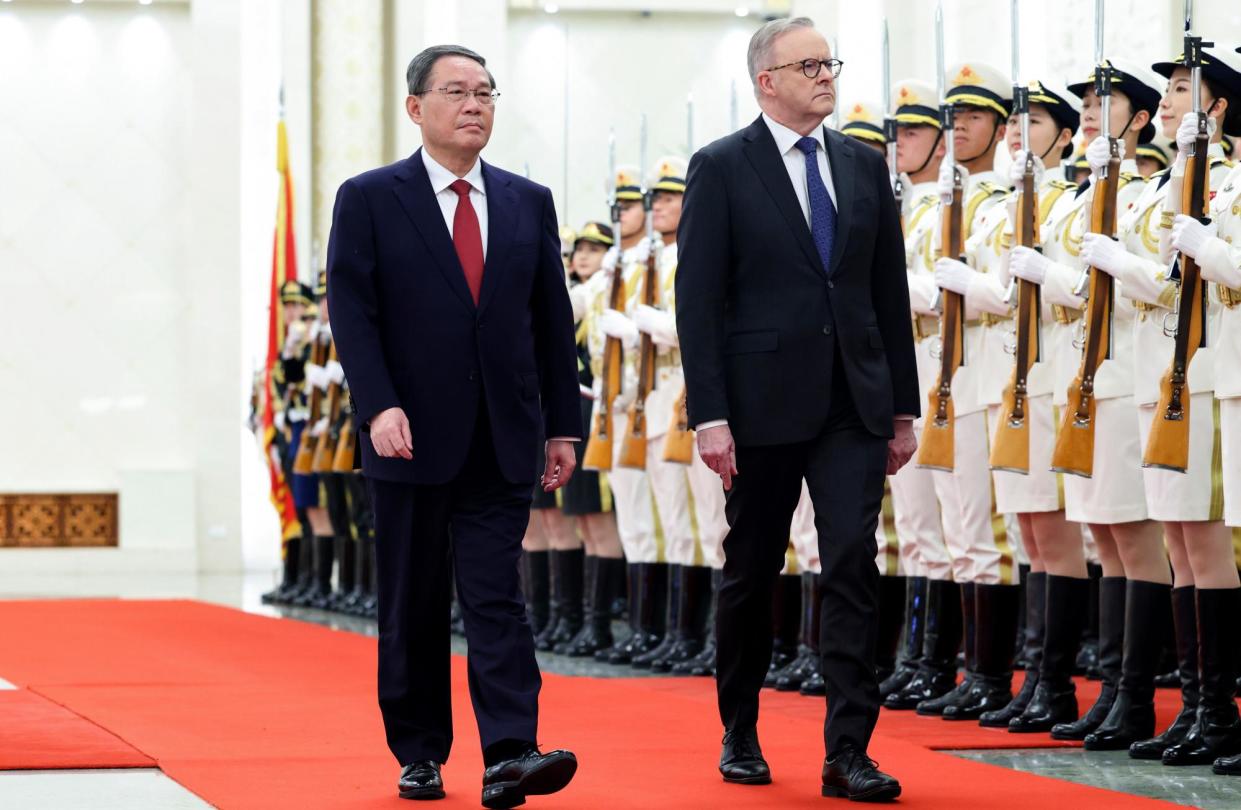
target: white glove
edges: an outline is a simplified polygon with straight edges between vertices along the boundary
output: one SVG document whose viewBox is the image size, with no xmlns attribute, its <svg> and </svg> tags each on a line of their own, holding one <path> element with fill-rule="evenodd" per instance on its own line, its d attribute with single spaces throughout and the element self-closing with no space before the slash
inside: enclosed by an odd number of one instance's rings
<svg viewBox="0 0 1241 810">
<path fill-rule="evenodd" d="M 1023 180 L 1028 150 L 1020 150 L 1013 157 L 1009 170 L 1009 182 L 1015 188 L 1019 188 Z M 1035 185 L 1036 189 L 1041 187 L 1045 179 L 1046 169 L 1041 159 L 1035 154 L 1034 163 Z"/>
<path fill-rule="evenodd" d="M 331 342 L 332 332 L 329 322 L 319 322 L 316 335 L 321 342 L 325 345 Z"/>
<path fill-rule="evenodd" d="M 945 161 L 941 163 L 937 185 L 937 190 L 940 200 L 946 205 L 951 204 L 954 187 L 954 164 Z M 968 169 L 956 163 L 955 170 L 960 175 L 962 188 L 967 187 L 969 175 Z"/>
<path fill-rule="evenodd" d="M 601 269 L 606 272 L 610 273 L 614 271 L 618 264 L 620 255 L 618 247 L 613 246 L 606 252 L 602 262 Z"/>
<path fill-rule="evenodd" d="M 287 359 L 295 357 L 301 350 L 309 335 L 309 331 L 307 325 L 298 319 L 290 322 L 287 326 L 286 336 L 283 351 L 283 356 Z"/>
<path fill-rule="evenodd" d="M 631 255 L 631 260 L 635 263 L 642 264 L 647 262 L 652 252 L 652 244 L 649 238 L 643 237 L 635 246 L 632 250 Z"/>
<path fill-rule="evenodd" d="M 1213 220 L 1209 225 L 1204 225 L 1194 218 L 1184 214 L 1179 214 L 1175 217 L 1171 233 L 1171 244 L 1174 249 L 1195 259 L 1199 257 L 1202 249 L 1208 240 L 1216 238 L 1217 232 L 1217 224 Z"/>
<path fill-rule="evenodd" d="M 286 423 L 285 415 L 283 411 L 279 411 L 274 414 L 273 419 L 273 424 L 276 430 L 282 432 L 284 431 Z"/>
<path fill-rule="evenodd" d="M 1080 255 L 1081 260 L 1087 265 L 1098 269 L 1116 278 L 1120 278 L 1132 258 L 1126 249 L 1117 241 L 1101 234 L 1088 233 L 1084 235 Z"/>
<path fill-rule="evenodd" d="M 304 368 L 305 370 L 305 378 L 308 385 L 324 390 L 328 388 L 328 376 L 324 367 L 311 363 L 307 363 Z"/>
<path fill-rule="evenodd" d="M 640 304 L 635 307 L 634 322 L 640 332 L 650 335 L 656 345 L 664 347 L 671 347 L 679 345 L 675 337 L 675 323 L 672 314 L 644 304 Z"/>
<path fill-rule="evenodd" d="M 343 385 L 345 378 L 344 371 L 342 365 L 337 361 L 329 361 L 325 369 L 329 382 L 338 385 Z"/>
<path fill-rule="evenodd" d="M 1187 158 L 1197 139 L 1198 129 L 1197 114 L 1192 111 L 1185 113 L 1176 132 L 1175 139 L 1178 149 L 1178 162 Z M 1217 126 L 1215 119 L 1208 117 L 1207 122 L 1208 141 L 1214 134 Z"/>
<path fill-rule="evenodd" d="M 599 320 L 600 329 L 606 336 L 620 340 L 625 348 L 633 348 L 638 343 L 639 332 L 633 321 L 620 312 L 610 308 L 604 310 Z"/>
<path fill-rule="evenodd" d="M 1107 167 L 1111 157 L 1109 140 L 1099 135 L 1088 145 L 1085 155 L 1088 165 L 1089 163 L 1092 178 L 1098 178 L 1101 174 L 1103 169 Z M 1117 140 L 1118 156 L 1121 161 L 1125 156 L 1125 144 L 1123 140 Z"/>
<path fill-rule="evenodd" d="M 1039 252 L 1031 248 L 1023 246 L 1015 246 L 1010 253 L 1009 266 L 1010 273 L 1016 277 L 1040 285 L 1044 283 L 1051 261 L 1047 259 Z"/>
<path fill-rule="evenodd" d="M 310 435 L 313 437 L 319 437 L 328 427 L 329 421 L 329 417 L 321 417 L 310 429 Z"/>
<path fill-rule="evenodd" d="M 967 291 L 971 280 L 976 272 L 966 264 L 957 260 L 945 258 L 940 258 L 935 263 L 935 281 L 938 286 L 956 293 L 964 295 Z"/>
</svg>

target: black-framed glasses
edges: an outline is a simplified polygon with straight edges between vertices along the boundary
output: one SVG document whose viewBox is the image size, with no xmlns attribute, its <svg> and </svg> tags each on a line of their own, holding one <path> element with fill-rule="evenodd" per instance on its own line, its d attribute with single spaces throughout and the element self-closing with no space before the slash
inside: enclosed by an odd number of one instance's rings
<svg viewBox="0 0 1241 810">
<path fill-rule="evenodd" d="M 823 60 L 810 58 L 768 68 L 769 72 L 795 66 L 800 67 L 804 75 L 810 79 L 816 78 L 820 73 L 823 67 L 827 67 L 831 72 L 833 79 L 839 77 L 843 64 L 841 60 L 835 58 Z"/>
<path fill-rule="evenodd" d="M 492 106 L 499 97 L 501 93 L 492 89 L 468 90 L 461 88 L 440 87 L 433 90 L 426 90 L 416 95 L 425 95 L 431 92 L 437 92 L 450 102 L 456 104 L 463 103 L 467 97 L 472 97 L 477 100 L 479 104 L 486 106 Z"/>
</svg>

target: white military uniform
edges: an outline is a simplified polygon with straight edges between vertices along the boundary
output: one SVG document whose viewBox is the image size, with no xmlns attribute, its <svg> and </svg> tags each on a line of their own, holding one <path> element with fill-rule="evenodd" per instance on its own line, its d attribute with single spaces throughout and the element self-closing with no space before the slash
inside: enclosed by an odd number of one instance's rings
<svg viewBox="0 0 1241 810">
<path fill-rule="evenodd" d="M 1007 470 L 992 471 L 997 511 L 1006 514 L 1060 511 L 1064 508 L 1061 477 L 1050 469 L 1057 427 L 1053 395 L 1053 365 L 1052 360 L 1053 332 L 1058 323 L 1052 305 L 1042 295 L 1040 317 L 1040 336 L 1043 352 L 1033 365 L 1027 378 L 1027 413 L 1030 447 L 1029 473 L 1025 475 Z M 979 306 L 997 314 L 1006 304 L 1003 298 L 1010 278 L 1007 264 L 1015 236 L 1012 217 L 1007 215 L 979 240 L 975 254 L 978 269 L 986 274 L 975 278 L 967 296 L 975 299 Z M 989 374 L 983 393 L 987 406 L 992 436 L 1006 414 L 1001 413 L 1003 393 L 1013 373 L 1014 355 L 1008 350 L 1015 340 L 1010 314 L 1007 319 L 991 323 L 991 335 L 984 349 L 987 356 L 984 362 Z M 1037 190 L 1038 216 L 1041 235 L 1045 235 L 1049 219 L 1063 197 L 1071 197 L 1077 185 L 1060 179 L 1058 170 L 1048 170 L 1042 184 Z"/>
<path fill-rule="evenodd" d="M 648 476 L 645 471 L 621 467 L 619 463 L 624 435 L 628 424 L 628 408 L 637 394 L 637 349 L 625 349 L 623 353 L 622 389 L 613 402 L 613 468 L 607 475 L 612 492 L 618 533 L 628 563 L 651 563 L 661 561 L 655 526 L 656 520 Z M 610 303 L 612 272 L 600 271 L 576 289 L 587 291 L 580 295 L 589 301 L 584 316 L 594 378 L 593 396 L 598 400 L 603 382 L 602 363 L 607 337 L 600 329 L 599 318 Z M 629 303 L 645 269 L 645 264 L 636 261 L 636 247 L 622 252 L 620 260 L 625 288 L 622 300 Z"/>
<path fill-rule="evenodd" d="M 940 328 L 934 305 L 937 293 L 933 273 L 935 233 L 939 223 L 939 200 L 934 181 L 910 186 L 904 192 L 905 245 L 907 264 L 907 277 L 914 328 L 916 360 L 920 390 L 925 396 L 936 383 L 938 364 L 931 352 Z M 953 577 L 952 557 L 949 553 L 932 471 L 911 463 L 889 478 L 894 515 L 893 522 L 898 539 L 903 568 L 908 575 L 946 581 Z M 913 422 L 914 435 L 921 435 L 925 414 Z"/>
<path fill-rule="evenodd" d="M 1095 380 L 1096 415 L 1094 468 L 1090 479 L 1074 475 L 1063 476 L 1067 520 L 1107 525 L 1145 520 L 1147 513 L 1141 478 L 1141 445 L 1133 394 L 1132 366 L 1134 353 L 1131 325 L 1136 312 L 1117 284 L 1113 310 L 1112 357 L 1099 365 Z M 1049 269 L 1043 287 L 1045 303 L 1051 307 L 1053 323 L 1047 333 L 1051 362 L 1052 393 L 1058 419 L 1063 417 L 1068 391 L 1079 370 L 1083 352 L 1079 339 L 1085 301 L 1073 292 L 1086 268 L 1080 258 L 1081 242 L 1089 228 L 1094 186 L 1079 194 L 1065 194 L 1051 213 L 1043 234 L 1044 255 L 1054 263 Z M 1130 214 L 1145 185 L 1132 158 L 1121 162 L 1117 202 L 1118 223 Z"/>
<path fill-rule="evenodd" d="M 952 384 L 952 398 L 954 410 L 954 468 L 952 472 L 933 470 L 935 490 L 941 506 L 945 535 L 953 562 L 953 577 L 955 581 L 985 584 L 1010 584 L 1013 580 L 1013 558 L 1002 519 L 995 519 L 991 483 L 986 407 L 983 391 L 986 374 L 984 345 L 993 338 L 980 312 L 967 295 L 965 309 L 964 364 L 955 371 Z M 993 170 L 970 175 L 964 195 L 963 235 L 968 245 L 972 236 L 990 217 L 1004 214 L 1007 191 Z"/>
<path fill-rule="evenodd" d="M 1171 363 L 1174 341 L 1164 333 L 1165 318 L 1174 307 L 1177 290 L 1161 257 L 1160 246 L 1164 208 L 1175 182 L 1161 183 L 1154 177 L 1121 223 L 1119 239 L 1132 256 L 1120 275 L 1122 296 L 1132 299 L 1138 309 L 1133 325 L 1134 351 L 1133 380 L 1143 451 L 1147 443 L 1160 392 L 1160 380 Z M 1217 296 L 1209 296 L 1205 318 L 1208 346 L 1198 349 L 1190 364 L 1188 378 L 1190 392 L 1189 465 L 1185 473 L 1152 468 L 1142 469 L 1149 517 L 1164 521 L 1193 521 L 1220 520 L 1223 516 L 1222 465 L 1219 424 L 1214 395 L 1214 335 L 1218 335 L 1222 309 Z M 1224 160 L 1222 148 L 1217 142 L 1209 149 L 1211 188 L 1218 188 L 1231 167 Z M 1179 192 L 1173 205 L 1179 207 Z"/>
</svg>

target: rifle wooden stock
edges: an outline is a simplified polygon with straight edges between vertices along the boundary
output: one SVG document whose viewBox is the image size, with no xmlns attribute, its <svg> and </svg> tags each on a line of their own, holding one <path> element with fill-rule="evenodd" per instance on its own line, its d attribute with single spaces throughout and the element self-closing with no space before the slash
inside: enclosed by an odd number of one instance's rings
<svg viewBox="0 0 1241 810">
<path fill-rule="evenodd" d="M 675 406 L 672 420 L 665 438 L 663 460 L 674 463 L 691 464 L 693 456 L 694 433 L 689 429 L 686 400 L 686 390 L 684 386 Z"/>
<path fill-rule="evenodd" d="M 595 405 L 591 431 L 584 454 L 582 465 L 584 469 L 599 471 L 610 471 L 613 465 L 613 401 L 620 392 L 622 383 L 621 376 L 623 368 L 623 349 L 619 339 L 608 337 L 605 343 L 602 368 L 602 379 L 600 395 Z M 620 260 L 613 270 L 609 300 L 609 308 L 622 309 L 624 293 L 623 270 Z"/>
<path fill-rule="evenodd" d="M 1144 466 L 1184 472 L 1188 469 L 1191 394 L 1188 385 L 1189 366 L 1204 337 L 1206 297 L 1206 288 L 1196 261 L 1182 253 L 1180 260 L 1180 301 L 1177 314 L 1177 329 L 1172 360 L 1160 383 L 1160 397 L 1151 427 L 1143 462 Z M 1182 211 L 1201 220 L 1206 209 L 1208 190 L 1208 140 L 1201 131 L 1195 145 L 1195 154 L 1189 158 L 1182 193 Z"/>
<path fill-rule="evenodd" d="M 298 474 L 307 475 L 314 473 L 315 438 L 311 436 L 311 430 L 319 418 L 321 409 L 321 390 L 316 386 L 310 385 L 309 412 L 306 424 L 301 432 L 298 450 L 294 459 L 293 471 Z M 323 365 L 326 351 L 324 345 L 317 339 L 312 343 L 311 362 L 315 365 Z M 309 385 L 308 381 L 304 384 Z"/>
<path fill-rule="evenodd" d="M 964 296 L 944 289 L 942 297 L 940 372 L 936 385 L 928 395 L 928 409 L 920 443 L 917 463 L 919 467 L 950 471 L 954 469 L 955 410 L 952 400 L 952 382 L 956 369 L 962 365 L 964 342 Z M 963 215 L 962 190 L 958 177 L 951 203 L 943 213 L 941 219 L 941 257 L 959 258 L 962 252 Z"/>
<path fill-rule="evenodd" d="M 313 471 L 317 473 L 332 473 L 336 451 L 336 447 L 339 437 L 339 426 L 341 407 L 341 386 L 335 382 L 331 382 L 328 389 L 328 404 L 329 418 L 328 427 L 318 438 L 314 453 L 312 464 Z M 330 348 L 328 361 L 333 363 L 337 358 L 336 349 L 334 341 Z"/>
<path fill-rule="evenodd" d="M 645 470 L 648 432 L 646 412 L 646 400 L 655 387 L 655 377 L 656 347 L 650 335 L 642 332 L 639 347 L 639 372 L 636 398 L 629 408 L 626 430 L 621 449 L 620 466 Z M 647 258 L 642 295 L 642 303 L 648 306 L 655 306 L 658 300 L 658 273 L 656 253 L 653 245 Z"/>
<path fill-rule="evenodd" d="M 353 471 L 357 468 L 356 463 L 357 445 L 353 417 L 347 417 L 341 427 L 332 464 L 332 471 L 339 473 L 348 473 Z"/>
<path fill-rule="evenodd" d="M 1099 368 L 1109 355 L 1114 297 L 1113 277 L 1091 266 L 1086 317 L 1086 341 L 1078 374 L 1068 389 L 1067 402 L 1053 452 L 1052 470 L 1090 478 L 1093 473 L 1096 418 L 1095 379 Z M 1099 181 L 1092 204 L 1090 231 L 1111 237 L 1115 231 L 1117 213 L 1116 208 L 1119 174 L 1119 158 L 1114 147 L 1112 158 L 1109 162 L 1107 176 Z"/>
<path fill-rule="evenodd" d="M 1002 397 L 1001 417 L 993 438 L 990 465 L 992 469 L 1029 474 L 1030 419 L 1028 393 L 1028 375 L 1038 357 L 1041 306 L 1039 285 L 1019 278 L 1018 283 L 1017 329 L 1014 371 Z M 1018 244 L 1032 248 L 1039 244 L 1037 202 L 1032 161 L 1028 161 L 1023 179 L 1017 212 L 1016 235 Z"/>
</svg>

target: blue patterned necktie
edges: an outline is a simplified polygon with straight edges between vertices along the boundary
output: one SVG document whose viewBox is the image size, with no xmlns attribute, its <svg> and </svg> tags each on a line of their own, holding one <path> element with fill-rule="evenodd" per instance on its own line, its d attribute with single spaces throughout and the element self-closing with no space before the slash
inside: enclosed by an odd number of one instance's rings
<svg viewBox="0 0 1241 810">
<path fill-rule="evenodd" d="M 825 271 L 830 274 L 836 227 L 837 212 L 820 173 L 817 161 L 818 141 L 808 136 L 799 139 L 796 144 L 797 148 L 803 152 L 806 161 L 807 185 L 810 213 L 811 235 L 822 261 Z"/>
</svg>

